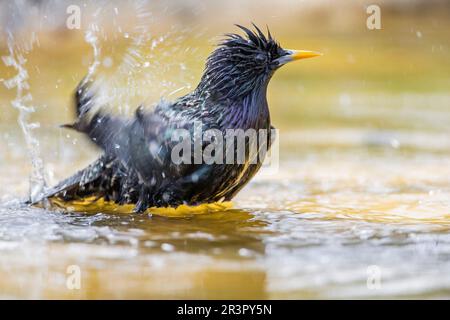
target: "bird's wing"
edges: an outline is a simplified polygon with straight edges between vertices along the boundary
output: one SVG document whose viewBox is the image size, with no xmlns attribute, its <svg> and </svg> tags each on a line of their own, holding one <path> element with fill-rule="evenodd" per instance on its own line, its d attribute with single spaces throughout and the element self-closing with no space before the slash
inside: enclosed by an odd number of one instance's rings
<svg viewBox="0 0 450 320">
<path fill-rule="evenodd" d="M 176 176 L 180 177 L 190 171 L 188 165 L 174 166 L 171 160 L 171 149 L 179 141 L 172 141 L 172 136 L 175 130 L 183 130 L 192 131 L 193 124 L 189 117 L 180 116 L 180 112 L 174 110 L 175 105 L 162 101 L 155 108 L 156 112 L 152 111 L 145 111 L 142 106 L 137 109 L 133 118 L 123 118 L 105 112 L 96 100 L 96 91 L 91 80 L 85 79 L 80 82 L 74 94 L 74 102 L 77 118 L 75 123 L 63 126 L 85 134 L 110 157 L 119 159 L 125 166 L 135 168 L 144 182 L 149 181 L 157 175 Z"/>
<path fill-rule="evenodd" d="M 86 134 L 95 144 L 103 150 L 108 158 L 118 159 L 129 172 L 124 174 L 136 173 L 139 179 L 138 183 L 143 187 L 143 195 L 153 194 L 155 199 L 162 199 L 160 205 L 177 202 L 173 198 L 184 199 L 186 193 L 209 179 L 212 170 L 211 166 L 204 164 L 195 164 L 193 151 L 188 162 L 178 163 L 172 157 L 173 148 L 181 141 L 175 138 L 178 130 L 188 134 L 189 148 L 195 144 L 196 139 L 202 139 L 193 134 L 194 127 L 193 118 L 180 111 L 182 104 L 161 102 L 153 111 L 146 111 L 141 107 L 137 109 L 134 117 L 128 119 L 109 114 L 99 109 L 94 100 L 95 94 L 90 81 L 82 81 L 75 94 L 75 105 L 78 118 L 73 124 L 65 126 Z M 137 211 L 143 211 L 151 201 L 147 198 L 137 205 Z M 205 146 L 200 142 L 201 150 Z M 157 194 L 163 191 L 167 194 Z"/>
<path fill-rule="evenodd" d="M 76 121 L 72 124 L 63 125 L 62 127 L 73 129 L 79 132 L 86 134 L 92 142 L 105 151 L 106 154 L 122 159 L 127 160 L 128 133 L 131 125 L 131 120 L 106 113 L 101 109 L 103 106 L 98 104 L 95 99 L 96 97 L 96 91 L 93 87 L 93 81 L 85 78 L 79 84 L 74 94 L 74 105 L 77 117 Z"/>
<path fill-rule="evenodd" d="M 182 141 L 187 142 L 190 148 L 196 143 L 196 139 L 200 139 L 201 148 L 203 148 L 201 137 L 194 136 L 194 125 L 189 117 L 179 116 L 171 116 L 170 112 L 157 112 L 162 109 L 158 106 L 155 112 L 146 112 L 141 108 L 138 109 L 129 133 L 129 146 L 131 161 L 141 176 L 145 180 L 149 180 L 158 175 L 175 178 L 183 177 L 196 169 L 193 152 L 187 162 L 180 163 L 176 158 L 180 155 L 174 153 L 174 147 Z M 172 107 L 168 104 L 167 109 Z"/>
</svg>

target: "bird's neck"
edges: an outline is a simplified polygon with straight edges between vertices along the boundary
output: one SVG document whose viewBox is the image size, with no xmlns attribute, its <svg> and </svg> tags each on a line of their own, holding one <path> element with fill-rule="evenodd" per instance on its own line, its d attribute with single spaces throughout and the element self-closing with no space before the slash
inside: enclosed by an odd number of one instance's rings
<svg viewBox="0 0 450 320">
<path fill-rule="evenodd" d="M 232 101 L 227 105 L 223 105 L 221 127 L 224 129 L 253 129 L 257 130 L 270 128 L 270 115 L 267 100 L 267 83 L 263 83 L 249 91 L 246 95 L 238 99 Z"/>
<path fill-rule="evenodd" d="M 212 68 L 207 68 L 204 73 L 195 91 L 195 95 L 202 98 L 219 102 L 234 101 L 241 100 L 259 90 L 260 88 L 266 90 L 269 81 L 273 73 L 271 72 L 259 73 L 255 73 L 250 70 L 246 72 L 242 72 L 235 69 L 225 72 L 219 72 Z M 229 65 L 227 68 L 231 68 Z"/>
<path fill-rule="evenodd" d="M 223 129 L 237 128 L 242 129 L 267 129 L 270 125 L 270 117 L 267 100 L 267 89 L 272 73 L 256 75 L 234 74 L 220 75 L 206 70 L 199 84 L 193 94 L 197 100 L 202 102 L 198 107 L 207 106 L 214 107 L 214 112 L 220 119 L 220 126 Z"/>
</svg>

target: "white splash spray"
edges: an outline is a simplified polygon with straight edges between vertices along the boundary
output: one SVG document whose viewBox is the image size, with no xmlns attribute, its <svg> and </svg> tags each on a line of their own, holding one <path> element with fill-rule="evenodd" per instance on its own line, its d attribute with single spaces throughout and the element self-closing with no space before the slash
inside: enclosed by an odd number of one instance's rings
<svg viewBox="0 0 450 320">
<path fill-rule="evenodd" d="M 40 198 L 46 186 L 44 164 L 39 152 L 39 142 L 32 134 L 33 129 L 39 128 L 40 123 L 29 123 L 29 117 L 35 111 L 35 107 L 31 104 L 32 96 L 29 91 L 30 87 L 28 81 L 29 76 L 25 65 L 27 61 L 26 56 L 32 49 L 36 38 L 33 33 L 32 41 L 24 48 L 20 48 L 14 44 L 14 39 L 12 34 L 8 34 L 8 44 L 9 56 L 3 56 L 2 59 L 6 66 L 14 68 L 18 73 L 11 78 L 4 80 L 4 85 L 9 89 L 16 88 L 16 97 L 11 102 L 12 107 L 19 111 L 18 122 L 24 136 L 28 152 L 32 166 L 32 170 L 29 179 L 30 184 L 29 195 L 32 202 Z"/>
<path fill-rule="evenodd" d="M 100 63 L 100 49 L 98 45 L 98 39 L 96 35 L 96 32 L 98 32 L 98 28 L 96 24 L 91 24 L 90 28 L 86 31 L 85 37 L 85 41 L 90 44 L 93 50 L 94 57 L 93 61 L 89 67 L 88 72 L 86 77 L 86 81 L 91 79 L 95 73 Z"/>
</svg>

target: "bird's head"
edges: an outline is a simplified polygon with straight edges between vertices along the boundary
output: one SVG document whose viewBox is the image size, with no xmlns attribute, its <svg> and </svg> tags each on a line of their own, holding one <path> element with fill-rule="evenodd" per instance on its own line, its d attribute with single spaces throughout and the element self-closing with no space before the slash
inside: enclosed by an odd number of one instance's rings
<svg viewBox="0 0 450 320">
<path fill-rule="evenodd" d="M 321 54 L 317 52 L 304 50 L 291 50 L 283 49 L 280 45 L 271 35 L 269 29 L 266 36 L 256 25 L 253 24 L 255 31 L 239 25 L 235 25 L 245 32 L 244 36 L 234 33 L 226 34 L 224 39 L 208 58 L 203 76 L 199 85 L 198 89 L 207 94 L 220 98 L 230 99 L 244 96 L 249 93 L 253 89 L 266 86 L 271 77 L 276 70 L 287 63 L 293 61 L 320 56 Z"/>
</svg>

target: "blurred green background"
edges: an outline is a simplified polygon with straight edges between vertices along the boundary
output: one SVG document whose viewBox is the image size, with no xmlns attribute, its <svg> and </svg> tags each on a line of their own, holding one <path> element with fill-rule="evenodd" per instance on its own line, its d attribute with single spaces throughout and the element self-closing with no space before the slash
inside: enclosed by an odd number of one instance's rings
<svg viewBox="0 0 450 320">
<path fill-rule="evenodd" d="M 85 33 L 94 25 L 100 51 L 97 77 L 102 78 L 111 106 L 122 110 L 132 110 L 143 101 L 150 106 L 162 97 L 170 99 L 188 92 L 194 88 L 201 75 L 205 60 L 222 33 L 239 31 L 232 24 L 250 25 L 251 20 L 262 27 L 269 26 L 273 35 L 286 48 L 318 50 L 325 54 L 319 59 L 302 61 L 284 68 L 276 74 L 269 88 L 269 100 L 274 122 L 279 128 L 286 129 L 323 126 L 344 127 L 362 127 L 392 129 L 422 129 L 433 130 L 447 126 L 450 120 L 449 109 L 450 66 L 448 53 L 450 41 L 450 4 L 446 1 L 376 1 L 381 9 L 382 30 L 369 30 L 366 26 L 366 7 L 374 1 L 226 1 L 190 1 L 97 1 L 86 4 L 82 1 L 15 1 L 2 2 L 0 56 L 8 55 L 7 34 L 12 33 L 16 50 L 24 54 L 35 111 L 32 119 L 40 122 L 43 128 L 67 122 L 73 117 L 71 106 L 71 94 L 93 60 L 93 49 L 85 40 Z M 0 125 L 13 125 L 18 113 L 9 104 L 17 92 L 0 84 Z M 81 30 L 69 30 L 65 25 L 68 15 L 65 10 L 70 3 L 81 7 Z M 8 79 L 15 75 L 15 70 L 0 63 L 0 79 Z M 31 41 L 33 36 L 35 40 L 32 50 L 26 53 L 24 49 Z"/>
</svg>

